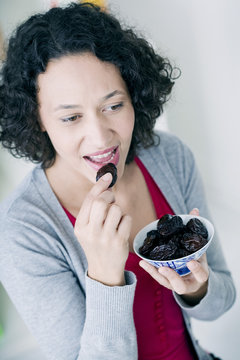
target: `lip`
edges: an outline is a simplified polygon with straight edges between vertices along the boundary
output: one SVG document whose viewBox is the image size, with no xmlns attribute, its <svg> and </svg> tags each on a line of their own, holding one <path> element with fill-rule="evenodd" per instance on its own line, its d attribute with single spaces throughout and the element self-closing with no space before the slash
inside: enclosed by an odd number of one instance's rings
<svg viewBox="0 0 240 360">
<path fill-rule="evenodd" d="M 96 171 L 100 170 L 99 169 L 105 165 L 110 162 L 113 163 L 116 167 L 118 164 L 120 159 L 119 146 L 115 147 L 117 146 L 111 148 L 114 153 L 113 156 L 110 161 L 102 162 L 95 162 L 89 159 L 88 155 L 87 155 L 83 157 L 84 159 L 88 165 L 89 166 Z M 101 155 L 105 153 L 110 151 L 109 149 L 104 151 L 95 153 L 94 154 L 95 155 Z M 90 156 L 93 156 L 93 154 L 92 155 Z"/>
<path fill-rule="evenodd" d="M 106 149 L 102 151 L 100 151 L 93 153 L 84 155 L 84 157 L 89 157 L 93 156 L 102 155 L 108 152 L 111 152 L 117 148 L 117 146 L 113 146 L 113 147 Z"/>
</svg>

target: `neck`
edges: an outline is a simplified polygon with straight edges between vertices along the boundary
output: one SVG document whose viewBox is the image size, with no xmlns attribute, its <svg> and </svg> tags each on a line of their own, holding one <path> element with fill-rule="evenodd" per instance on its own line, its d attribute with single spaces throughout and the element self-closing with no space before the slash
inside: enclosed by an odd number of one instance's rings
<svg viewBox="0 0 240 360">
<path fill-rule="evenodd" d="M 68 210 L 75 218 L 78 214 L 82 203 L 85 197 L 92 187 L 93 183 L 86 178 L 79 176 L 79 174 L 75 173 L 70 176 L 62 175 L 62 170 L 59 171 L 57 166 L 53 165 L 52 167 L 45 170 L 46 175 L 50 185 L 55 194 L 62 206 Z M 117 181 L 112 190 L 115 196 L 116 200 L 122 198 L 128 192 L 130 187 L 134 185 L 134 176 L 136 165 L 134 161 L 129 164 L 125 165 L 124 172 L 122 176 Z"/>
</svg>

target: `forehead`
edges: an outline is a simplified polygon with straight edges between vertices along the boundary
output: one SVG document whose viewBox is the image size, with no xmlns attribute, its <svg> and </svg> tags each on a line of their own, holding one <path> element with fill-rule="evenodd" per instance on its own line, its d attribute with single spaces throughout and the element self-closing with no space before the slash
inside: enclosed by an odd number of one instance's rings
<svg viewBox="0 0 240 360">
<path fill-rule="evenodd" d="M 48 65 L 45 72 L 39 75 L 38 80 L 39 91 L 48 89 L 50 91 L 56 89 L 67 89 L 67 91 L 74 91 L 75 89 L 79 91 L 81 87 L 85 92 L 94 90 L 95 93 L 114 90 L 117 88 L 127 91 L 125 83 L 118 68 L 111 63 L 100 61 L 97 57 L 90 53 L 84 54 L 70 55 L 57 59 L 51 60 Z"/>
</svg>

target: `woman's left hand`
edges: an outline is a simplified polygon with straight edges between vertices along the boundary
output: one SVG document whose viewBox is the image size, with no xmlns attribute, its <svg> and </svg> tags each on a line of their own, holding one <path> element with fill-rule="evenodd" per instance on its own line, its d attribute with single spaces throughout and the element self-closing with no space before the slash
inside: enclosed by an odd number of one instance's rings
<svg viewBox="0 0 240 360">
<path fill-rule="evenodd" d="M 191 273 L 187 275 L 182 277 L 178 274 L 172 269 L 167 267 L 163 267 L 157 268 L 148 263 L 147 261 L 143 260 L 140 261 L 139 265 L 153 277 L 158 283 L 167 288 L 174 291 L 181 296 L 186 303 L 193 306 L 199 303 L 202 298 L 206 295 L 208 285 L 208 281 L 209 273 L 206 255 L 205 253 L 201 258 L 197 260 L 192 260 L 186 264 L 191 272 Z M 194 209 L 189 213 L 195 215 L 199 215 L 198 209 Z"/>
</svg>

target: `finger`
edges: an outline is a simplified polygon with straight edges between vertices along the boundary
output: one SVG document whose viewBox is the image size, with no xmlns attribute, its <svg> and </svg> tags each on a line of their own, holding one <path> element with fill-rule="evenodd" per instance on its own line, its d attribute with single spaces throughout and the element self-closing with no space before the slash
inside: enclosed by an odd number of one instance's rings
<svg viewBox="0 0 240 360">
<path fill-rule="evenodd" d="M 93 202 L 95 198 L 101 194 L 106 190 L 107 190 L 112 180 L 112 176 L 109 172 L 99 179 L 99 180 L 92 188 L 85 198 L 80 209 L 79 213 L 77 217 L 77 223 L 81 225 L 86 224 L 89 222 L 89 218 L 92 205 Z"/>
<path fill-rule="evenodd" d="M 104 226 L 105 230 L 112 233 L 112 232 L 116 232 L 122 217 L 122 212 L 120 207 L 116 204 L 112 204 L 109 209 L 107 216 L 105 220 Z"/>
<path fill-rule="evenodd" d="M 121 220 L 118 229 L 118 234 L 124 239 L 128 240 L 131 232 L 132 222 L 132 217 L 128 215 L 124 215 Z"/>
<path fill-rule="evenodd" d="M 92 188 L 90 191 L 90 194 L 95 197 L 97 196 L 108 188 L 111 183 L 112 179 L 112 174 L 110 173 L 106 173 L 105 175 L 100 178 Z"/>
<path fill-rule="evenodd" d="M 208 279 L 209 273 L 207 268 L 203 267 L 201 263 L 195 260 L 191 260 L 191 261 L 187 263 L 187 266 L 192 273 L 198 283 L 203 283 L 207 281 Z"/>
<path fill-rule="evenodd" d="M 176 271 L 168 267 L 163 267 L 158 269 L 162 276 L 163 276 L 167 279 L 170 285 L 171 289 L 173 289 L 176 293 L 181 294 L 185 293 L 186 289 L 186 286 L 184 281 Z"/>
<path fill-rule="evenodd" d="M 163 268 L 161 267 L 158 269 L 152 265 L 147 262 L 148 261 L 141 260 L 139 263 L 139 264 L 145 271 L 149 273 L 150 276 L 154 279 L 161 285 L 171 290 L 171 286 L 169 282 L 164 276 L 160 274 L 159 270 Z"/>
<path fill-rule="evenodd" d="M 104 222 L 108 215 L 109 209 L 110 204 L 109 201 L 111 202 L 111 197 L 110 197 L 107 202 L 107 197 L 106 195 L 105 199 L 100 197 L 95 198 L 92 204 L 89 216 L 89 223 L 94 224 L 95 228 L 100 229 L 103 225 Z"/>
<path fill-rule="evenodd" d="M 207 261 L 207 257 L 205 252 L 197 261 L 201 264 L 206 267 L 208 266 Z"/>
<path fill-rule="evenodd" d="M 195 208 L 191 210 L 189 214 L 192 215 L 199 216 L 199 209 L 197 208 Z"/>
<path fill-rule="evenodd" d="M 105 191 L 99 195 L 99 198 L 103 199 L 105 201 L 109 204 L 114 203 L 115 199 L 114 193 L 110 190 L 107 190 Z"/>
</svg>

